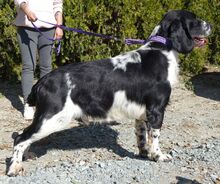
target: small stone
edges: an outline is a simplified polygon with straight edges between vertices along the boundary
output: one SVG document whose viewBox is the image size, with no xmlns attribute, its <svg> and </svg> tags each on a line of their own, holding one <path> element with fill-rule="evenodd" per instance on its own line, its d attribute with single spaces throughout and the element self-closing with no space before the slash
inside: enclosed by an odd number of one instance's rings
<svg viewBox="0 0 220 184">
<path fill-rule="evenodd" d="M 84 164 L 87 163 L 83 160 L 82 159 L 79 163 L 80 166 L 86 165 Z"/>
<path fill-rule="evenodd" d="M 105 164 L 104 163 L 100 163 L 97 165 L 101 168 L 104 168 L 105 166 Z"/>
<path fill-rule="evenodd" d="M 178 155 L 179 151 L 175 149 L 174 149 L 170 151 L 170 155 L 174 157 Z"/>
<path fill-rule="evenodd" d="M 183 172 L 187 170 L 187 168 L 185 167 L 181 167 L 181 171 Z"/>
<path fill-rule="evenodd" d="M 140 181 L 138 177 L 136 176 L 134 176 L 133 179 L 135 182 L 139 182 Z"/>
</svg>

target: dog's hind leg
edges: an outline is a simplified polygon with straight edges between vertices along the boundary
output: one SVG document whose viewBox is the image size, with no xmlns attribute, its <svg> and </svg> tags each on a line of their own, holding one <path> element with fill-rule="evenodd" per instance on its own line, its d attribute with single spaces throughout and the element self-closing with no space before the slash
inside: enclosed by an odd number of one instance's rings
<svg viewBox="0 0 220 184">
<path fill-rule="evenodd" d="M 82 112 L 79 106 L 72 103 L 72 101 L 67 99 L 67 101 L 63 109 L 59 112 L 55 114 L 51 117 L 49 119 L 47 118 L 49 113 L 45 112 L 38 113 L 40 112 L 36 111 L 34 121 L 33 122 L 29 127 L 25 129 L 23 133 L 17 136 L 14 141 L 14 149 L 13 154 L 9 168 L 7 174 L 9 176 L 14 176 L 23 174 L 22 160 L 25 152 L 32 143 L 37 141 L 53 133 L 67 129 L 69 126 L 72 118 L 79 118 L 82 114 Z M 50 108 L 52 108 L 51 105 Z"/>
<path fill-rule="evenodd" d="M 146 144 L 148 137 L 147 133 L 147 129 L 146 124 L 144 120 L 136 120 L 135 123 L 135 131 L 137 142 L 138 147 L 139 151 L 139 155 L 142 157 L 147 157 L 147 153 L 148 153 L 146 148 Z"/>
<path fill-rule="evenodd" d="M 10 165 L 7 174 L 9 176 L 23 175 L 23 171 L 22 162 L 24 154 L 33 142 L 35 142 L 55 132 L 57 132 L 66 129 L 71 120 L 71 118 L 68 119 L 63 117 L 58 114 L 56 114 L 50 119 L 44 119 L 41 123 L 37 124 L 33 122 L 33 124 L 29 127 L 21 134 L 16 137 L 14 143 L 14 148 L 13 154 Z M 35 118 L 34 121 L 38 121 Z M 39 126 L 38 128 L 39 124 L 41 124 L 40 128 Z"/>
</svg>

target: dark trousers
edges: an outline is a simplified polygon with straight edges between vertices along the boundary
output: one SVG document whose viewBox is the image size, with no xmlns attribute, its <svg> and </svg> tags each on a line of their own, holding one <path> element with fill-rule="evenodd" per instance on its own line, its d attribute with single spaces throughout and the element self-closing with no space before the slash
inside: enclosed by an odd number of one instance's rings
<svg viewBox="0 0 220 184">
<path fill-rule="evenodd" d="M 26 103 L 27 98 L 31 91 L 32 85 L 33 87 L 34 73 L 36 66 L 38 55 L 39 57 L 40 77 L 42 77 L 46 74 L 50 72 L 52 69 L 52 63 L 51 65 L 52 57 L 52 48 L 53 42 L 45 38 L 45 37 L 49 38 L 53 38 L 54 36 L 55 28 L 41 28 L 43 35 L 42 35 L 37 31 L 33 28 L 23 27 L 18 27 L 17 30 L 17 37 L 19 44 L 22 60 L 22 75 L 21 79 L 22 89 L 24 99 L 24 103 Z"/>
</svg>

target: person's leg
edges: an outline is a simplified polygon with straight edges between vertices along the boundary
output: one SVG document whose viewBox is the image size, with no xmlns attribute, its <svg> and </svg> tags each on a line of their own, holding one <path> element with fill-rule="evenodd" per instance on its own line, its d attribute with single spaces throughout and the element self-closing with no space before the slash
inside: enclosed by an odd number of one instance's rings
<svg viewBox="0 0 220 184">
<path fill-rule="evenodd" d="M 27 99 L 33 85 L 34 73 L 36 66 L 36 61 L 37 45 L 38 35 L 36 31 L 30 28 L 18 27 L 17 36 L 18 41 L 20 49 L 22 61 L 22 74 L 21 78 L 22 90 L 24 101 L 24 109 L 23 113 L 24 119 L 29 120 L 27 119 L 32 119 L 34 115 L 34 109 L 27 104 Z"/>
<path fill-rule="evenodd" d="M 20 49 L 22 61 L 22 74 L 21 78 L 22 90 L 25 104 L 27 102 L 27 98 L 31 91 L 31 89 L 33 85 L 34 73 L 36 67 L 36 63 L 37 43 L 37 39 L 38 39 L 36 31 L 32 30 L 28 28 L 20 27 L 18 27 L 17 36 L 18 41 Z"/>
<path fill-rule="evenodd" d="M 46 29 L 48 30 L 42 29 L 42 32 L 44 36 L 40 35 L 39 38 L 38 43 L 39 51 L 39 55 L 40 73 L 40 77 L 42 77 L 48 73 L 52 70 L 52 51 L 53 41 L 46 39 L 49 38 L 53 38 L 54 36 L 55 29 Z"/>
</svg>

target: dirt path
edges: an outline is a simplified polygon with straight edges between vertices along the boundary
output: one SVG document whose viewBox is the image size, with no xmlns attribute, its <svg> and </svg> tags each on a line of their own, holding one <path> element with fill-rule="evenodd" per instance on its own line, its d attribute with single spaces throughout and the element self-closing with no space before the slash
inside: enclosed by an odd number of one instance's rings
<svg viewBox="0 0 220 184">
<path fill-rule="evenodd" d="M 162 182 L 165 177 L 166 183 L 212 183 L 215 176 L 220 176 L 220 85 L 220 72 L 212 72 L 199 75 L 191 79 L 192 86 L 195 93 L 185 88 L 182 82 L 173 90 L 170 104 L 166 112 L 164 124 L 162 129 L 161 142 L 162 151 L 170 152 L 174 157 L 173 163 L 150 163 L 155 170 L 154 172 L 158 171 Z M 52 167 L 63 161 L 69 161 L 80 166 L 89 166 L 97 162 L 105 163 L 111 160 L 119 163 L 128 157 L 129 159 L 136 160 L 140 159 L 135 154 L 137 150 L 134 132 L 134 128 L 132 123 L 122 124 L 98 124 L 86 126 L 81 126 L 73 121 L 73 127 L 69 130 L 64 131 L 51 136 L 35 144 L 31 147 L 31 151 L 36 155 L 36 160 L 24 162 L 24 165 L 27 170 L 27 174 L 38 167 Z M 6 166 L 5 161 L 12 155 L 12 132 L 19 132 L 31 122 L 23 120 L 21 113 L 22 109 L 22 104 L 20 98 L 21 91 L 19 85 L 11 85 L 0 81 L 0 123 L 1 127 L 0 132 L 0 174 L 4 177 Z M 133 183 L 146 183 L 140 180 Z M 146 160 L 145 162 L 151 162 Z"/>
</svg>

